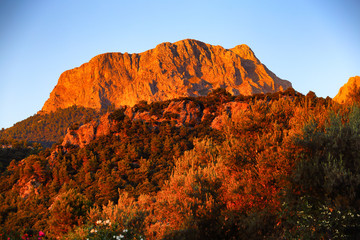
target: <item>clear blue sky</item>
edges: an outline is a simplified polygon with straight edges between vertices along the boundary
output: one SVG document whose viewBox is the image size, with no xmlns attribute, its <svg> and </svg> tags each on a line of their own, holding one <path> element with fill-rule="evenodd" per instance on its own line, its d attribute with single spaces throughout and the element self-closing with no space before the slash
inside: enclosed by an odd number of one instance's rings
<svg viewBox="0 0 360 240">
<path fill-rule="evenodd" d="M 153 48 L 161 42 L 173 42 L 187 38 L 195 39 L 211 44 L 231 48 L 240 44 L 246 44 L 250 46 L 261 61 L 279 77 L 291 81 L 295 89 L 304 94 L 311 90 L 321 97 L 334 97 L 339 89 L 351 76 L 360 75 L 360 0 L 254 0 L 228 0 L 210 1 L 184 0 L 180 1 L 170 0 L 115 0 L 111 1 L 71 0 L 15 0 L 0 0 L 0 128 L 6 128 L 36 113 L 41 108 L 56 84 L 61 73 L 66 70 L 79 66 L 98 54 L 108 52 L 121 52 L 138 53 Z"/>
</svg>

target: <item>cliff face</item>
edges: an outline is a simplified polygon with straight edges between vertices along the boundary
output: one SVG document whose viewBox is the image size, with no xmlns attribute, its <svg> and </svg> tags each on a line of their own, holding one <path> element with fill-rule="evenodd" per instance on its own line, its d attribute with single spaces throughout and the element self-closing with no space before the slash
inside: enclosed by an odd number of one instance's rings
<svg viewBox="0 0 360 240">
<path fill-rule="evenodd" d="M 65 146 L 68 144 L 83 147 L 89 143 L 97 137 L 99 137 L 104 136 L 110 134 L 112 130 L 116 127 L 116 123 L 113 121 L 109 119 L 109 113 L 103 115 L 100 120 L 99 122 L 95 121 L 92 121 L 79 127 L 79 129 L 75 130 L 68 129 L 63 141 L 62 145 Z"/>
<path fill-rule="evenodd" d="M 342 104 L 346 102 L 348 102 L 347 101 L 349 97 L 349 93 L 356 87 L 360 89 L 360 76 L 357 76 L 349 78 L 348 82 L 341 87 L 338 93 L 333 99 L 335 101 Z"/>
<path fill-rule="evenodd" d="M 108 53 L 99 55 L 77 68 L 64 72 L 60 77 L 58 83 L 51 93 L 49 98 L 43 106 L 42 111 L 47 112 L 54 111 L 59 108 L 66 108 L 74 105 L 92 108 L 101 109 L 113 104 L 117 107 L 125 105 L 133 106 L 141 100 L 151 102 L 181 97 L 205 95 L 212 90 L 221 87 L 235 95 L 241 94 L 248 95 L 255 93 L 261 93 L 274 92 L 291 87 L 291 83 L 279 78 L 257 59 L 251 49 L 243 44 L 231 49 L 225 49 L 220 46 L 215 46 L 194 40 L 184 40 L 173 43 L 162 43 L 155 48 L 139 54 L 117 53 Z"/>
</svg>

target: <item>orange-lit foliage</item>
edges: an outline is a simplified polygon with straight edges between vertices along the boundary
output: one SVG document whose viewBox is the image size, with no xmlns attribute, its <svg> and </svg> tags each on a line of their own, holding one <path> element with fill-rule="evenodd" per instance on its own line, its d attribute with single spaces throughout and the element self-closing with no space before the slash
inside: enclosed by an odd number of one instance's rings
<svg viewBox="0 0 360 240">
<path fill-rule="evenodd" d="M 359 152 L 360 136 L 360 107 L 355 105 L 348 108 L 334 109 L 327 117 L 325 122 L 320 121 L 321 118 L 314 118 L 306 124 L 301 135 L 296 137 L 295 141 L 301 150 L 298 161 L 290 178 L 291 183 L 288 187 L 284 201 L 282 214 L 284 223 L 285 238 L 326 239 L 358 239 L 360 228 L 360 156 Z"/>
<path fill-rule="evenodd" d="M 297 106 L 293 100 L 283 98 L 277 101 L 268 102 L 262 100 L 256 101 L 246 110 L 236 113 L 227 122 L 225 129 L 225 141 L 220 145 L 214 145 L 210 140 L 194 142 L 194 148 L 176 161 L 174 171 L 169 180 L 158 194 L 156 203 L 154 205 L 154 214 L 148 217 L 151 219 L 148 232 L 150 238 L 164 237 L 168 238 L 179 237 L 200 239 L 205 238 L 218 238 L 222 236 L 243 237 L 249 234 L 255 238 L 267 233 L 269 227 L 274 228 L 271 224 L 275 224 L 275 217 L 280 208 L 281 191 L 287 186 L 289 175 L 297 158 L 298 150 L 294 145 L 292 139 L 296 134 L 300 134 L 302 125 L 307 119 L 302 112 L 307 110 L 307 115 L 316 113 L 312 110 Z M 254 220 L 265 225 L 264 220 L 269 220 L 269 216 L 273 216 L 273 222 L 266 223 L 270 226 L 261 226 L 252 232 L 245 232 L 253 215 L 263 216 L 263 219 Z M 243 222 L 239 221 L 241 217 Z"/>
<path fill-rule="evenodd" d="M 211 141 L 204 140 L 200 142 L 197 139 L 193 150 L 185 152 L 184 156 L 176 160 L 175 167 L 173 173 L 160 192 L 157 194 L 153 212 L 148 218 L 148 226 L 147 233 L 149 238 L 156 239 L 165 237 L 171 238 L 176 236 L 190 238 L 197 238 L 211 235 L 215 236 L 217 229 L 216 225 L 220 225 L 221 211 L 224 207 L 224 203 L 221 200 L 221 182 L 224 177 L 221 168 L 223 167 L 222 163 L 218 161 L 217 151 Z"/>
<path fill-rule="evenodd" d="M 208 114 L 201 123 L 191 122 L 180 126 L 174 121 L 178 116 L 168 116 L 168 120 L 159 124 L 140 120 L 131 120 L 121 109 L 111 114 L 116 124 L 116 131 L 93 141 L 83 148 L 71 146 L 60 147 L 29 157 L 18 163 L 13 161 L 0 179 L 0 220 L 5 230 L 12 229 L 19 232 L 26 216 L 38 203 L 40 216 L 27 221 L 27 228 L 47 231 L 48 236 L 55 236 L 55 232 L 69 237 L 74 230 L 84 237 L 96 221 L 109 219 L 114 224 L 111 228 L 112 233 L 118 233 L 126 228 L 135 236 L 145 236 L 150 239 L 256 239 L 281 237 L 286 226 L 280 223 L 286 220 L 279 214 L 283 209 L 285 188 L 298 193 L 297 187 L 291 188 L 290 176 L 300 160 L 313 149 L 318 149 L 318 142 L 309 141 L 306 147 L 295 141 L 306 134 L 305 123 L 316 122 L 316 128 L 324 129 L 330 112 L 340 112 L 346 121 L 347 107 L 332 104 L 330 99 L 317 98 L 312 92 L 304 96 L 291 90 L 281 93 L 234 98 L 224 91 L 217 91 L 207 97 L 184 99 L 192 106 L 207 110 Z M 143 101 L 135 107 L 156 117 L 161 117 L 164 110 L 171 102 L 167 101 L 149 105 Z M 36 181 L 37 187 L 27 200 L 18 196 L 21 183 L 27 184 Z M 241 109 L 230 114 L 224 111 L 223 104 L 240 102 Z M 221 132 L 211 127 L 212 121 L 217 117 L 221 118 Z M 316 131 L 309 134 L 307 138 L 315 138 Z"/>
<path fill-rule="evenodd" d="M 291 125 L 290 121 L 294 115 L 295 105 L 292 101 L 282 99 L 269 104 L 265 101 L 258 101 L 251 105 L 251 111 L 240 112 L 232 118 L 227 131 L 228 138 L 224 143 L 223 153 L 226 157 L 227 165 L 230 169 L 226 192 L 224 199 L 227 203 L 229 210 L 244 211 L 251 208 L 253 211 L 262 210 L 265 208 L 273 212 L 279 207 L 278 196 L 279 192 L 287 182 L 285 177 L 289 172 L 293 163 L 291 156 L 295 154 L 291 150 Z"/>
</svg>

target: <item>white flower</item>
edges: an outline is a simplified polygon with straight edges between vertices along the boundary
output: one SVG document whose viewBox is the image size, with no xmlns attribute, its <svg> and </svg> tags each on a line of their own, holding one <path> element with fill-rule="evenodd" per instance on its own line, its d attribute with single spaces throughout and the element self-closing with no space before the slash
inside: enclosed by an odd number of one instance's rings
<svg viewBox="0 0 360 240">
<path fill-rule="evenodd" d="M 120 234 L 119 236 L 120 238 L 124 238 L 124 235 Z"/>
<path fill-rule="evenodd" d="M 101 219 L 100 221 L 99 219 L 96 223 L 97 225 L 102 223 Z"/>
<path fill-rule="evenodd" d="M 105 221 L 105 225 L 106 224 L 110 225 L 111 223 L 109 219 Z"/>
<path fill-rule="evenodd" d="M 90 233 L 94 233 L 95 231 L 95 229 L 91 229 Z"/>
<path fill-rule="evenodd" d="M 123 231 L 124 233 L 128 232 L 128 229 L 124 229 Z"/>
</svg>

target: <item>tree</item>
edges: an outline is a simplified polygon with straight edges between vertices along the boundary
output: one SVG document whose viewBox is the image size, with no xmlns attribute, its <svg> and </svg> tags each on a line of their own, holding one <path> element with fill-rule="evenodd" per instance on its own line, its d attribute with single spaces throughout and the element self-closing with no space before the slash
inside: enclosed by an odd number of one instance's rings
<svg viewBox="0 0 360 240">
<path fill-rule="evenodd" d="M 79 193 L 74 189 L 69 189 L 63 193 L 58 196 L 54 201 L 50 208 L 49 228 L 51 232 L 54 236 L 58 236 L 68 232 L 68 231 L 84 222 L 86 214 L 90 207 L 89 202 L 85 196 Z"/>
<path fill-rule="evenodd" d="M 303 148 L 303 153 L 301 159 L 297 165 L 291 178 L 292 186 L 288 189 L 284 204 L 285 220 L 285 227 L 290 238 L 296 238 L 300 237 L 317 239 L 342 238 L 340 239 L 348 238 L 355 239 L 359 238 L 360 226 L 360 146 L 360 108 L 354 105 L 349 112 L 344 115 L 332 113 L 329 117 L 328 121 L 323 125 L 313 119 L 304 127 L 303 132 L 297 139 L 297 144 Z"/>
</svg>

